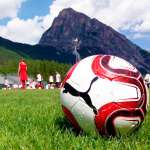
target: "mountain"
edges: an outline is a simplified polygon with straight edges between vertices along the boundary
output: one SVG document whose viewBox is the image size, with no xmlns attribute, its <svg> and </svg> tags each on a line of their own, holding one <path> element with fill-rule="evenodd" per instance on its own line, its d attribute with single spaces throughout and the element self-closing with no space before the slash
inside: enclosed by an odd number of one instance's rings
<svg viewBox="0 0 150 150">
<path fill-rule="evenodd" d="M 150 53 L 144 50 L 130 41 L 123 35 L 119 33 L 110 27 L 102 23 L 96 19 L 95 18 L 91 18 L 82 13 L 77 12 L 70 8 L 69 8 L 62 10 L 59 14 L 54 20 L 51 27 L 43 34 L 39 42 L 39 45 L 46 46 L 51 46 L 56 48 L 57 50 L 62 51 L 71 55 L 74 55 L 74 60 L 72 61 L 75 61 L 75 57 L 79 57 L 83 58 L 90 55 L 99 54 L 110 54 L 118 56 L 123 58 L 128 61 L 134 65 L 140 70 L 143 72 L 147 72 L 150 71 Z M 76 44 L 78 49 L 76 51 L 75 48 L 75 42 Z"/>
<path fill-rule="evenodd" d="M 59 62 L 68 63 L 75 63 L 76 59 L 83 58 L 90 55 L 99 54 L 110 54 L 118 56 L 123 58 L 130 62 L 134 65 L 143 73 L 150 72 L 150 52 L 146 51 L 134 44 L 123 35 L 119 33 L 110 27 L 100 22 L 96 19 L 93 19 L 81 13 L 77 12 L 70 8 L 61 11 L 57 17 L 54 20 L 51 27 L 43 34 L 38 44 L 36 45 L 23 44 L 14 42 L 0 37 L 0 56 L 0 60 L 6 61 L 9 59 L 17 59 L 21 57 L 33 59 L 48 60 L 54 60 Z M 76 45 L 76 50 L 75 48 Z"/>
</svg>

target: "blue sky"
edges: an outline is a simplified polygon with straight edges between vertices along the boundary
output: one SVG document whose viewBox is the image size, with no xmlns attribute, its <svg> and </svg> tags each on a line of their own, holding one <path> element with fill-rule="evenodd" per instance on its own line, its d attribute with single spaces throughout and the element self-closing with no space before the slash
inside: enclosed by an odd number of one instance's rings
<svg viewBox="0 0 150 150">
<path fill-rule="evenodd" d="M 33 18 L 35 16 L 44 16 L 48 14 L 49 12 L 49 7 L 51 3 L 51 0 L 28 0 L 28 1 L 23 3 L 23 5 L 22 5 L 20 10 L 19 11 L 18 15 L 19 17 L 24 19 Z"/>
<path fill-rule="evenodd" d="M 27 1 L 22 3 L 21 7 L 18 12 L 18 17 L 24 19 L 33 18 L 35 16 L 43 16 L 49 13 L 49 5 L 51 4 L 51 0 L 27 0 Z M 8 17 L 5 18 L 1 19 L 0 20 L 0 25 L 6 25 L 6 23 L 10 20 L 12 19 Z"/>
<path fill-rule="evenodd" d="M 150 5 L 149 0 L 121 0 L 123 1 L 117 0 L 83 0 L 85 1 L 77 0 L 53 0 L 55 1 L 49 0 L 12 0 L 6 0 L 0 2 L 0 36 L 9 39 L 13 41 L 24 43 L 34 44 L 38 43 L 39 40 L 44 31 L 45 31 L 50 27 L 53 20 L 63 8 L 71 7 L 76 10 L 84 13 L 92 18 L 96 18 L 100 21 L 110 26 L 119 32 L 123 34 L 133 42 L 139 46 L 145 49 L 150 50 L 150 10 Z"/>
</svg>

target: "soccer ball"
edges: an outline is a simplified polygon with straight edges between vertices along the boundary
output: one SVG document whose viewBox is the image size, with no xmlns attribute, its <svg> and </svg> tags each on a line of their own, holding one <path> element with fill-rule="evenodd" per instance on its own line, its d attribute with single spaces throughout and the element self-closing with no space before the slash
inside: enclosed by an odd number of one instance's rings
<svg viewBox="0 0 150 150">
<path fill-rule="evenodd" d="M 144 82 L 142 76 L 136 68 L 129 63 L 123 59 L 115 56 L 107 55 L 93 55 L 95 56 L 90 56 L 82 60 L 73 66 L 67 74 L 62 85 L 61 90 L 61 103 L 64 113 L 67 118 L 77 130 L 81 130 L 90 133 L 98 133 L 102 135 L 109 136 L 122 135 L 126 135 L 131 133 L 139 127 L 143 121 L 146 114 L 147 109 L 148 105 L 148 93 Z"/>
</svg>

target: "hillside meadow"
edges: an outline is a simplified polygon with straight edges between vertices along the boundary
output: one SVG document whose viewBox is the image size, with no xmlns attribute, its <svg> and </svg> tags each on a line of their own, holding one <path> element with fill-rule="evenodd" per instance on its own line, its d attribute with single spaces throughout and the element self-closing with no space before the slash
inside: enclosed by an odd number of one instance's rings
<svg viewBox="0 0 150 150">
<path fill-rule="evenodd" d="M 98 135 L 77 134 L 67 120 L 65 119 L 61 109 L 59 92 L 58 88 L 54 90 L 0 90 L 0 149 L 27 150 L 53 150 L 57 149 L 68 150 L 79 150 L 83 149 L 90 150 L 117 150 L 115 149 L 122 150 L 130 149 L 133 150 L 146 150 L 150 149 L 150 116 L 149 111 L 144 122 L 139 130 L 131 135 L 126 137 L 112 138 L 105 138 Z"/>
</svg>

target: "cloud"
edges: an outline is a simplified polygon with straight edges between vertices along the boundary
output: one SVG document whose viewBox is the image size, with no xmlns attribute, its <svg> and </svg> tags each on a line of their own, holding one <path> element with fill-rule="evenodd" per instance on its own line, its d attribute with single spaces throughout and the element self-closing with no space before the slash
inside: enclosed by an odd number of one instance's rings
<svg viewBox="0 0 150 150">
<path fill-rule="evenodd" d="M 149 0 L 121 0 L 123 1 L 117 0 L 99 0 L 101 1 L 95 0 L 54 0 L 49 7 L 49 13 L 45 16 L 39 16 L 25 20 L 17 18 L 17 13 L 22 3 L 26 0 L 14 0 L 14 5 L 11 0 L 5 0 L 4 2 L 0 2 L 0 11 L 3 14 L 0 14 L 0 18 L 8 16 L 13 18 L 7 24 L 6 26 L 0 26 L 0 36 L 2 36 L 11 39 L 11 40 L 26 43 L 37 44 L 43 32 L 47 30 L 51 25 L 53 20 L 58 14 L 62 9 L 70 7 L 80 12 L 84 13 L 92 18 L 96 18 L 100 21 L 108 25 L 121 32 L 126 30 L 133 34 L 132 39 L 141 38 L 149 33 L 150 33 L 150 5 Z M 8 3 L 11 4 L 9 7 Z M 7 11 L 5 12 L 4 7 Z M 1 9 L 2 4 L 3 8 Z"/>
<path fill-rule="evenodd" d="M 76 10 L 84 13 L 93 18 L 97 18 L 100 21 L 116 29 L 117 30 L 133 30 L 137 31 L 144 32 L 150 31 L 150 5 L 149 0 L 127 0 L 121 0 L 123 1 L 117 0 L 100 0 L 102 1 L 94 0 L 83 0 L 85 1 L 77 0 L 64 0 L 66 1 L 59 0 L 55 0 L 50 7 L 50 13 L 53 18 L 58 15 L 58 12 L 64 8 L 71 7 Z"/>
<path fill-rule="evenodd" d="M 27 0 L 1 0 L 0 3 L 0 19 L 7 18 L 12 18 L 17 16 L 18 11 L 21 7 L 21 4 Z"/>
<path fill-rule="evenodd" d="M 28 1 L 26 0 L 3 0 L 5 1 L 0 1 L 0 19 L 9 18 L 10 18 L 6 25 L 0 25 L 0 36 L 1 36 L 7 39 L 11 40 L 15 42 L 26 43 L 32 44 L 36 44 L 38 43 L 40 38 L 44 32 L 46 30 L 49 28 L 52 22 L 52 18 L 49 13 L 45 16 L 35 16 L 35 17 L 24 20 L 25 19 L 18 18 L 18 13 L 21 8 L 22 3 Z"/>
<path fill-rule="evenodd" d="M 141 23 L 136 25 L 134 30 L 141 33 L 145 33 L 149 32 L 150 34 L 150 13 L 146 13 L 148 14 L 144 15 L 143 19 L 144 18 L 143 20 L 145 21 L 141 21 Z"/>
<path fill-rule="evenodd" d="M 0 26 L 0 35 L 5 38 L 9 39 L 16 42 L 27 43 L 34 44 L 38 43 L 38 41 L 42 34 L 45 30 L 46 29 L 42 28 L 42 24 L 43 18 L 37 16 L 32 19 L 24 20 L 17 18 L 13 18 L 11 21 L 10 20 L 6 26 Z"/>
</svg>

